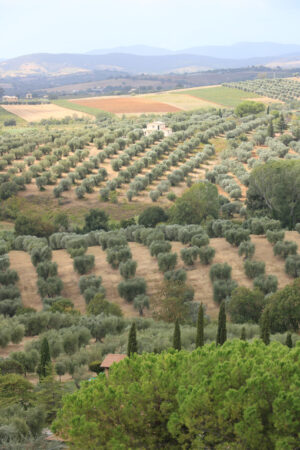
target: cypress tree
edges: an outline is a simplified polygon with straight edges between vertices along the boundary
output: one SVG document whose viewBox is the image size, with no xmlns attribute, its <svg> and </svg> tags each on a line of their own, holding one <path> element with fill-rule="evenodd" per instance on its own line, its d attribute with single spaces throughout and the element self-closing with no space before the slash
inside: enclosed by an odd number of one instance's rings
<svg viewBox="0 0 300 450">
<path fill-rule="evenodd" d="M 218 319 L 218 326 L 217 337 L 216 341 L 217 345 L 223 345 L 225 342 L 227 338 L 226 321 L 225 303 L 224 300 L 223 300 L 220 306 L 219 314 Z"/>
<path fill-rule="evenodd" d="M 260 336 L 263 341 L 266 344 L 264 345 L 269 345 L 270 341 L 270 320 L 268 311 L 265 311 L 262 315 L 260 326 L 261 330 L 261 332 Z"/>
<path fill-rule="evenodd" d="M 46 377 L 49 373 L 50 370 L 51 360 L 49 345 L 48 341 L 46 337 L 44 337 L 42 341 L 41 348 L 40 357 L 40 361 L 38 371 L 39 377 L 42 378 Z"/>
<path fill-rule="evenodd" d="M 267 130 L 267 133 L 268 137 L 274 137 L 274 130 L 273 123 L 272 119 L 269 123 Z"/>
<path fill-rule="evenodd" d="M 288 333 L 286 339 L 286 346 L 290 348 L 294 347 L 293 346 L 292 338 L 291 333 Z"/>
<path fill-rule="evenodd" d="M 278 123 L 278 128 L 281 133 L 286 129 L 286 125 L 285 120 L 283 114 L 280 114 L 280 115 Z"/>
<path fill-rule="evenodd" d="M 173 345 L 174 349 L 178 350 L 179 352 L 181 349 L 181 335 L 179 321 L 180 320 L 176 319 L 174 331 L 173 340 Z"/>
<path fill-rule="evenodd" d="M 130 356 L 135 353 L 137 353 L 137 343 L 136 332 L 136 328 L 135 323 L 132 323 L 129 334 L 127 351 L 127 355 Z"/>
<path fill-rule="evenodd" d="M 198 314 L 197 325 L 196 344 L 196 348 L 204 345 L 204 309 L 202 303 L 201 303 L 199 307 Z"/>
<path fill-rule="evenodd" d="M 266 113 L 269 114 L 270 112 L 270 106 L 268 106 L 267 109 Z"/>
<path fill-rule="evenodd" d="M 246 331 L 245 327 L 242 327 L 241 334 L 241 335 L 240 339 L 246 341 Z"/>
</svg>

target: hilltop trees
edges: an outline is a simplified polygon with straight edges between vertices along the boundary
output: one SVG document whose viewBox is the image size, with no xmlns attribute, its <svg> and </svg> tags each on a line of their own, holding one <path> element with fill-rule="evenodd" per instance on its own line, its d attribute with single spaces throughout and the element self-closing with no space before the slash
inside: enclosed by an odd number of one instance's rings
<svg viewBox="0 0 300 450">
<path fill-rule="evenodd" d="M 179 224 L 200 224 L 208 218 L 217 218 L 219 211 L 219 201 L 218 192 L 216 186 L 208 182 L 200 182 L 195 184 L 190 188 L 179 198 L 175 202 L 174 206 L 171 208 L 170 212 L 171 222 Z"/>
</svg>

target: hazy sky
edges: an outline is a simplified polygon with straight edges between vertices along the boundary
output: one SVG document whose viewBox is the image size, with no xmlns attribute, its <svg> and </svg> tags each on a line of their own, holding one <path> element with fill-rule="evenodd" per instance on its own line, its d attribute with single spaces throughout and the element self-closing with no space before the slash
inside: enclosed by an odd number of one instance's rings
<svg viewBox="0 0 300 450">
<path fill-rule="evenodd" d="M 129 45 L 142 44 L 179 50 L 191 46 L 230 44 L 243 41 L 259 42 L 266 41 L 300 44 L 300 0 L 0 0 L 0 57 L 9 57 L 38 52 L 85 52 L 93 49 Z"/>
</svg>

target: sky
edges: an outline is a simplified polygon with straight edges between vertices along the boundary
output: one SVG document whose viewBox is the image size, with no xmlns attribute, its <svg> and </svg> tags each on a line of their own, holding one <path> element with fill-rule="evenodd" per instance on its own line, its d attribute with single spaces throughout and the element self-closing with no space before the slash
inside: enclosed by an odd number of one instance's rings
<svg viewBox="0 0 300 450">
<path fill-rule="evenodd" d="M 140 44 L 178 50 L 190 47 L 206 45 L 228 45 L 239 42 L 272 42 L 300 44 L 300 0 L 294 0 L 0 0 L 0 58 L 8 58 L 26 54 L 41 52 L 60 53 L 81 53 L 97 49 Z"/>
</svg>

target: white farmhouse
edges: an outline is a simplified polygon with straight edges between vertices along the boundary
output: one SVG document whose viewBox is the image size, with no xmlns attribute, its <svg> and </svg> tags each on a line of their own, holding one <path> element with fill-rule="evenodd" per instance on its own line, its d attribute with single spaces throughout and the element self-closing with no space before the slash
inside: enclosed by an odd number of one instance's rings
<svg viewBox="0 0 300 450">
<path fill-rule="evenodd" d="M 27 93 L 26 95 L 26 99 L 32 99 L 32 94 L 31 93 Z"/>
<path fill-rule="evenodd" d="M 147 136 L 154 132 L 158 131 L 162 131 L 164 135 L 165 136 L 169 136 L 172 134 L 172 130 L 170 128 L 166 127 L 165 123 L 161 121 L 156 121 L 147 124 L 147 128 L 144 131 L 145 136 Z"/>
<path fill-rule="evenodd" d="M 13 103 L 18 102 L 18 97 L 16 96 L 11 96 L 5 95 L 2 97 L 2 101 L 4 102 Z"/>
</svg>

